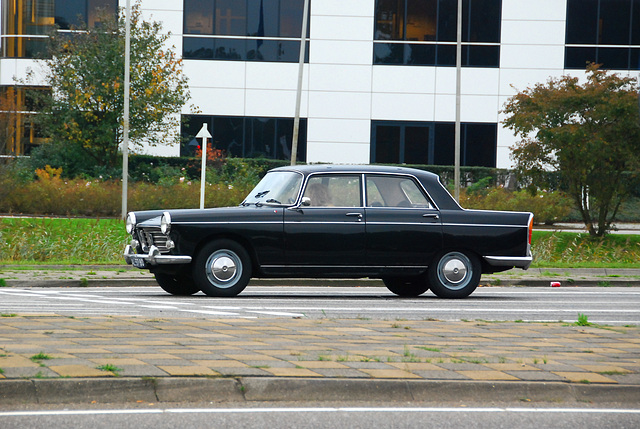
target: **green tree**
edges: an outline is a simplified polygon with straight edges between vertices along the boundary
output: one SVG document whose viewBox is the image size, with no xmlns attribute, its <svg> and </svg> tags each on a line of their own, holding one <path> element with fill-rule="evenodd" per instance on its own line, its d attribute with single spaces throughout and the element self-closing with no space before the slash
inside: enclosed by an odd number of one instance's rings
<svg viewBox="0 0 640 429">
<path fill-rule="evenodd" d="M 53 32 L 51 39 L 51 58 L 42 61 L 45 81 L 52 89 L 51 93 L 36 95 L 41 105 L 42 114 L 37 117 L 44 133 L 54 141 L 78 146 L 98 165 L 113 167 L 119 161 L 118 151 L 123 138 L 125 23 L 124 9 L 117 17 L 105 14 L 96 28 L 83 28 L 74 33 Z M 182 60 L 171 50 L 164 45 L 170 35 L 161 33 L 161 24 L 142 20 L 139 2 L 132 8 L 131 29 L 130 141 L 133 148 L 141 146 L 143 141 L 152 146 L 180 141 L 178 128 L 181 108 L 190 98 L 186 77 L 182 73 Z"/>
<path fill-rule="evenodd" d="M 599 69 L 598 65 L 590 64 L 586 71 L 586 81 L 581 83 L 577 77 L 565 76 L 553 78 L 520 92 L 508 100 L 503 111 L 507 116 L 503 124 L 522 139 L 512 149 L 512 158 L 520 175 L 530 178 L 536 186 L 547 186 L 548 171 L 554 171 L 559 174 L 562 185 L 573 200 L 591 236 L 603 236 L 610 230 L 621 204 L 628 195 L 630 183 L 629 175 L 636 175 L 640 164 L 640 128 L 638 106 L 638 84 L 635 78 L 624 77 Z"/>
</svg>

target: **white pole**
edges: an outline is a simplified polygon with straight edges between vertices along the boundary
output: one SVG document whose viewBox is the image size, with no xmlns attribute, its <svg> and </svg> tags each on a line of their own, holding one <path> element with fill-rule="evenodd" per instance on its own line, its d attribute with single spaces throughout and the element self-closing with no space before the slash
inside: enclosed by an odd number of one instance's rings
<svg viewBox="0 0 640 429">
<path fill-rule="evenodd" d="M 295 111 L 291 156 L 291 165 L 296 165 L 299 133 L 300 111 L 302 87 L 306 44 L 307 23 L 308 19 L 309 0 L 304 0 L 303 14 L 300 44 L 299 64 Z"/>
<path fill-rule="evenodd" d="M 131 26 L 130 0 L 127 0 L 125 14 L 125 38 L 124 93 L 123 131 L 122 151 L 123 155 L 122 206 L 121 215 L 123 219 L 127 216 L 128 183 L 128 155 L 129 133 L 129 109 L 130 87 L 130 48 Z"/>
<path fill-rule="evenodd" d="M 460 201 L 460 162 L 461 152 L 460 148 L 461 144 L 461 75 L 462 53 L 462 20 L 463 16 L 462 9 L 462 0 L 458 0 L 457 23 L 457 35 L 456 58 L 456 107 L 455 130 L 454 153 L 454 183 L 455 189 L 454 194 L 456 201 Z"/>
<path fill-rule="evenodd" d="M 207 123 L 203 123 L 202 127 L 196 136 L 196 138 L 202 138 L 202 152 L 201 175 L 201 179 L 200 202 L 200 209 L 204 208 L 205 193 L 206 171 L 206 165 L 207 143 L 207 139 L 212 137 L 207 128 Z"/>
</svg>

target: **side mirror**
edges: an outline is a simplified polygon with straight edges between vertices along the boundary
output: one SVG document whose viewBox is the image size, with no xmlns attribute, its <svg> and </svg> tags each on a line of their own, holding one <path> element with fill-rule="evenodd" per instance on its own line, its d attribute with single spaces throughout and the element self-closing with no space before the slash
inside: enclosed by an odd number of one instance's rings
<svg viewBox="0 0 640 429">
<path fill-rule="evenodd" d="M 307 197 L 302 197 L 301 202 L 301 206 L 305 206 L 306 207 L 311 205 L 311 198 Z"/>
</svg>

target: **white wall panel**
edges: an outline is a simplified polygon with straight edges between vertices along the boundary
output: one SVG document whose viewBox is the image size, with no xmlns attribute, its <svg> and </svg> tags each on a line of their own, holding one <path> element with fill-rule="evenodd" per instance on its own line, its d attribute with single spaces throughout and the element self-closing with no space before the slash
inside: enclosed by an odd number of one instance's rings
<svg viewBox="0 0 640 429">
<path fill-rule="evenodd" d="M 499 96 L 484 96 L 464 95 L 461 100 L 461 122 L 497 122 L 499 105 Z"/>
<path fill-rule="evenodd" d="M 309 89 L 312 91 L 333 91 L 356 92 L 369 92 L 371 89 L 371 66 L 337 65 L 326 65 L 314 64 L 310 66 L 310 74 Z"/>
<path fill-rule="evenodd" d="M 211 87 L 244 89 L 245 85 L 245 75 L 246 63 L 238 61 L 210 61 L 184 60 L 184 71 L 189 80 L 190 87 Z"/>
<path fill-rule="evenodd" d="M 379 120 L 401 120 L 424 121 L 434 121 L 434 94 L 402 94 L 374 93 L 372 100 L 372 119 Z"/>
<path fill-rule="evenodd" d="M 499 86 L 499 69 L 495 68 L 463 68 L 461 76 L 461 94 L 466 95 L 490 95 L 497 94 Z"/>
<path fill-rule="evenodd" d="M 336 119 L 338 118 L 326 119 L 313 118 L 308 120 L 308 137 L 317 142 L 342 142 L 346 141 L 354 143 L 364 143 L 368 144 L 370 140 L 371 122 L 367 119 L 362 120 L 354 119 Z"/>
<path fill-rule="evenodd" d="M 245 93 L 244 89 L 235 89 L 198 87 L 190 86 L 192 98 L 190 103 L 199 107 L 202 114 L 213 115 L 236 116 L 245 116 Z M 188 106 L 183 107 L 183 113 L 188 114 Z"/>
<path fill-rule="evenodd" d="M 373 41 L 354 41 L 332 40 L 314 40 L 309 53 L 309 59 L 312 64 L 340 64 L 363 65 L 371 65 L 372 61 Z"/>
<path fill-rule="evenodd" d="M 331 92 L 321 91 L 323 92 L 311 92 L 309 95 L 309 116 L 312 118 L 328 118 L 351 119 L 367 119 L 370 117 L 371 101 L 371 93 L 353 93 Z"/>
<path fill-rule="evenodd" d="M 515 21 L 502 21 L 501 38 L 503 44 L 528 45 L 564 45 L 565 33 L 565 21 L 532 21 L 519 20 Z"/>
<path fill-rule="evenodd" d="M 182 12 L 178 12 L 169 10 L 157 10 L 143 9 L 142 13 L 144 21 L 156 21 L 162 23 L 162 28 L 161 32 L 165 34 L 169 32 L 173 34 L 182 34 L 183 30 L 183 25 Z"/>
<path fill-rule="evenodd" d="M 319 163 L 317 162 L 343 164 L 365 164 L 369 162 L 370 154 L 370 146 L 366 143 L 354 143 L 346 141 L 342 142 L 320 142 L 308 141 L 307 148 L 307 156 L 308 162 Z"/>
<path fill-rule="evenodd" d="M 563 69 L 513 69 L 502 69 L 500 72 L 500 83 L 499 94 L 502 96 L 511 96 L 516 94 L 517 92 L 533 86 L 537 83 L 545 83 L 550 76 L 559 76 L 563 74 Z"/>
<path fill-rule="evenodd" d="M 143 8 L 148 9 L 167 10 L 178 11 L 182 12 L 183 8 L 183 1 L 177 0 L 143 0 L 142 2 Z M 120 6 L 125 6 L 127 0 L 120 0 Z M 131 1 L 132 6 L 135 1 Z"/>
<path fill-rule="evenodd" d="M 245 116 L 252 116 L 287 117 L 293 117 L 295 112 L 296 91 L 272 90 L 265 90 L 247 89 L 245 101 Z M 301 117 L 307 117 L 307 93 L 303 91 L 301 102 Z"/>
<path fill-rule="evenodd" d="M 253 89 L 276 89 L 291 90 L 295 91 L 297 89 L 298 75 L 298 64 L 286 63 L 254 62 L 246 62 L 246 87 Z M 303 75 L 303 89 L 308 88 L 309 66 L 305 64 Z"/>
<path fill-rule="evenodd" d="M 501 50 L 501 68 L 536 69 L 564 68 L 564 45 L 552 46 L 526 45 L 502 45 Z"/>
<path fill-rule="evenodd" d="M 564 20 L 566 15 L 566 9 L 567 5 L 566 0 L 503 0 L 502 20 L 539 20 L 543 21 L 558 20 Z"/>
<path fill-rule="evenodd" d="M 373 75 L 372 90 L 375 93 L 410 93 L 431 94 L 435 93 L 436 85 L 435 79 L 436 71 L 436 67 L 414 67 L 392 66 L 374 66 L 372 70 Z"/>
<path fill-rule="evenodd" d="M 373 17 L 374 14 L 375 0 L 313 0 L 311 3 L 311 11 L 313 15 L 326 15 L 333 16 L 338 15 L 342 16 L 365 17 Z"/>
<path fill-rule="evenodd" d="M 311 16 L 311 39 L 335 40 L 358 41 L 370 41 L 373 37 L 374 22 L 373 17 L 353 17 L 331 16 Z"/>
</svg>

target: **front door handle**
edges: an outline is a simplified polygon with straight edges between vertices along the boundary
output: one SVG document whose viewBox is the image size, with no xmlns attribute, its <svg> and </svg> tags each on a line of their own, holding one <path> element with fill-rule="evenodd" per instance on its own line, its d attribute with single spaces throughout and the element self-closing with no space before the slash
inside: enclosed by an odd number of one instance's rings
<svg viewBox="0 0 640 429">
<path fill-rule="evenodd" d="M 361 222 L 363 217 L 362 213 L 355 212 L 353 213 L 347 213 L 346 216 L 353 217 L 357 217 L 359 222 Z"/>
<path fill-rule="evenodd" d="M 435 213 L 426 213 L 428 214 L 423 214 L 423 217 L 426 218 L 430 218 L 436 220 L 440 219 L 439 218 L 439 214 Z"/>
</svg>

